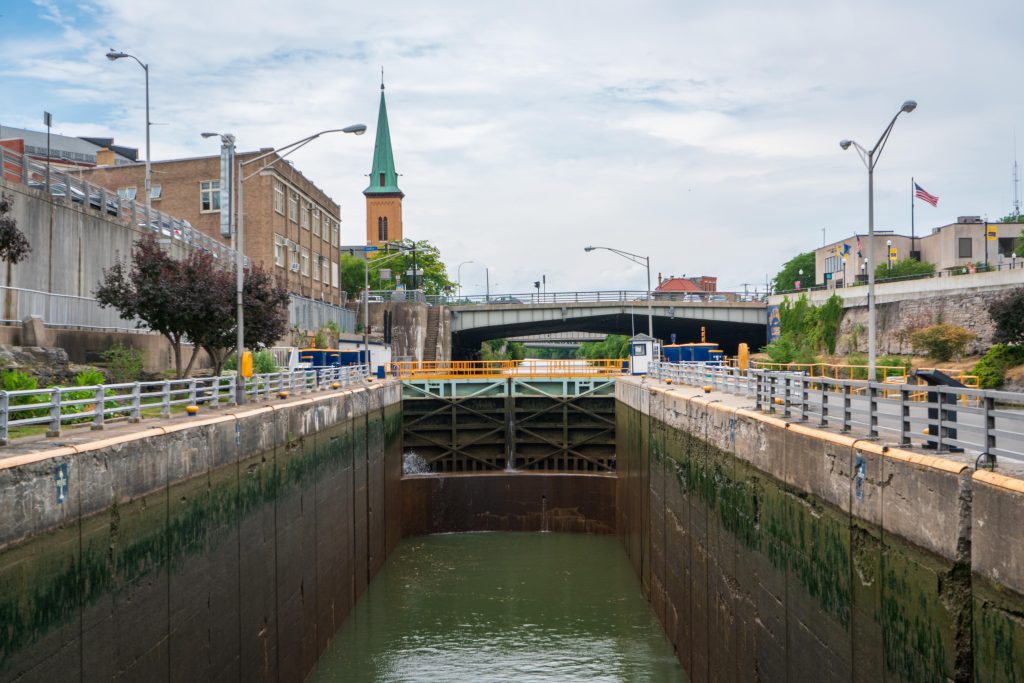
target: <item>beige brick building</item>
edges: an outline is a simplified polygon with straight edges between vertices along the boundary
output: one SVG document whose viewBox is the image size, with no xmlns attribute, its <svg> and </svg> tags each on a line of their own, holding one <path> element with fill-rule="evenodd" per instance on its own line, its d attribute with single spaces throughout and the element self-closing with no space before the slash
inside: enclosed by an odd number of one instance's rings
<svg viewBox="0 0 1024 683">
<path fill-rule="evenodd" d="M 340 206 L 287 161 L 279 161 L 244 182 L 244 252 L 252 261 L 272 270 L 277 278 L 292 294 L 340 306 L 343 299 L 339 283 Z M 153 208 L 190 223 L 205 234 L 229 245 L 231 239 L 220 236 L 220 155 L 152 162 Z M 124 198 L 143 200 L 145 168 L 143 163 L 85 170 L 83 177 L 90 182 L 116 191 Z M 276 158 L 276 153 L 246 168 L 246 176 Z M 243 163 L 268 151 L 238 153 L 237 160 Z"/>
</svg>

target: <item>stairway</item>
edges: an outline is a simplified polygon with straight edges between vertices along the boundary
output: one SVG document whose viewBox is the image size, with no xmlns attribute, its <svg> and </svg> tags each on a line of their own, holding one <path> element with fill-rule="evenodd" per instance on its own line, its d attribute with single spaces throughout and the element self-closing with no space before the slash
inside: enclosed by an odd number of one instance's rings
<svg viewBox="0 0 1024 683">
<path fill-rule="evenodd" d="M 436 357 L 440 319 L 441 306 L 435 305 L 428 307 L 428 311 L 426 325 L 426 331 L 422 361 L 435 361 Z"/>
</svg>

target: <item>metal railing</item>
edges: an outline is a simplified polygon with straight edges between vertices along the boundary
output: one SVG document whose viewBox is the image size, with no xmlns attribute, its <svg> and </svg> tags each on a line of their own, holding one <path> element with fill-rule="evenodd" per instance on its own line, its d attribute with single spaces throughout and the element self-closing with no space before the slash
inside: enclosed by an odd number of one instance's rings
<svg viewBox="0 0 1024 683">
<path fill-rule="evenodd" d="M 881 440 L 895 446 L 912 447 L 916 446 L 941 452 L 967 451 L 993 465 L 997 456 L 1024 461 L 1024 394 L 963 387 L 935 386 L 814 376 L 799 372 L 750 369 L 745 373 L 737 368 L 704 364 L 679 364 L 653 362 L 648 375 L 653 379 L 697 386 L 705 386 L 753 398 L 756 409 L 780 414 L 785 418 L 823 428 L 838 428 L 841 432 Z"/>
<path fill-rule="evenodd" d="M 391 362 L 388 366 L 387 376 L 407 380 L 442 379 L 489 379 L 513 377 L 520 378 L 560 378 L 602 376 L 615 376 L 625 372 L 627 360 L 621 359 L 582 360 L 578 359 L 560 359 L 556 360 L 542 360 L 448 361 Z"/>
<path fill-rule="evenodd" d="M 133 199 L 122 199 L 117 192 L 90 183 L 74 173 L 64 169 L 51 166 L 49 187 L 46 180 L 46 164 L 4 148 L 0 146 L 0 174 L 5 180 L 22 183 L 28 187 L 49 192 L 53 197 L 82 205 L 111 216 L 124 219 L 141 230 L 155 232 L 160 238 L 178 241 L 189 247 L 205 250 L 218 259 L 234 263 L 236 251 L 230 247 L 192 227 L 189 221 L 175 218 L 158 210 L 152 210 L 147 213 L 145 202 L 139 204 Z"/>
<path fill-rule="evenodd" d="M 356 329 L 356 311 L 325 302 L 315 300 L 291 294 L 289 301 L 289 322 L 291 326 L 306 330 L 319 330 L 327 324 L 333 322 L 341 333 L 354 333 Z"/>
<path fill-rule="evenodd" d="M 64 425 L 90 424 L 93 429 L 101 429 L 107 422 L 115 420 L 139 421 L 143 417 L 170 417 L 174 407 L 202 406 L 213 408 L 234 406 L 235 375 L 226 375 L 212 378 L 195 378 L 76 387 L 58 387 L 30 390 L 0 391 L 0 445 L 9 444 L 12 429 L 43 425 L 47 427 L 46 436 L 59 436 Z M 245 380 L 245 393 L 249 400 L 256 401 L 282 396 L 282 392 L 308 393 L 313 391 L 344 388 L 367 379 L 367 366 L 310 368 L 293 371 L 255 375 Z"/>
<path fill-rule="evenodd" d="M 607 291 L 590 291 L 538 293 L 534 292 L 522 293 L 454 296 L 427 295 L 428 303 L 450 305 L 540 304 L 647 302 L 648 298 L 655 303 L 664 302 L 706 303 L 747 302 L 763 302 L 766 298 L 761 294 L 734 292 L 651 292 L 632 290 L 611 290 Z"/>
<path fill-rule="evenodd" d="M 933 272 L 891 277 L 876 277 L 876 284 L 897 283 L 918 280 L 956 277 L 973 274 L 1017 270 L 1024 269 L 1024 259 L 1019 259 L 1015 256 L 1008 257 L 1004 261 L 1001 255 L 998 260 L 986 265 L 979 266 L 974 263 L 961 265 L 949 266 Z M 838 284 L 828 282 L 798 289 L 774 291 L 771 295 L 780 295 L 799 294 L 809 292 L 840 290 L 867 286 L 867 278 L 863 275 L 863 279 L 843 280 Z"/>
</svg>

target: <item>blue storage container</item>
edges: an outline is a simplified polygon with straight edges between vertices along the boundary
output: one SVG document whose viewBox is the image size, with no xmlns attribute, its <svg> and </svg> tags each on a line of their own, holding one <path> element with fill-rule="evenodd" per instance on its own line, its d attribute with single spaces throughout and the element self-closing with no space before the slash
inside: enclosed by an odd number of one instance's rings
<svg viewBox="0 0 1024 683">
<path fill-rule="evenodd" d="M 685 344 L 672 344 L 661 347 L 666 361 L 674 363 L 693 362 L 721 362 L 724 355 L 715 343 L 689 343 Z"/>
</svg>

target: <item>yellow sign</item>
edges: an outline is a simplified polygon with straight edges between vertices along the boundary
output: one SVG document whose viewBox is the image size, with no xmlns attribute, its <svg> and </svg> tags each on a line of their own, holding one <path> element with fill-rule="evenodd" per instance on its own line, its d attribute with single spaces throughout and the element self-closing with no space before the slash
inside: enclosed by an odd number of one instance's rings
<svg viewBox="0 0 1024 683">
<path fill-rule="evenodd" d="M 890 247 L 889 250 L 889 259 L 893 261 L 898 260 L 897 255 L 898 257 L 898 252 L 896 247 Z"/>
<path fill-rule="evenodd" d="M 992 225 L 986 227 L 987 241 L 997 241 L 997 226 Z"/>
<path fill-rule="evenodd" d="M 241 369 L 241 377 L 252 377 L 253 373 L 253 356 L 251 351 L 244 351 L 242 355 Z"/>
</svg>

